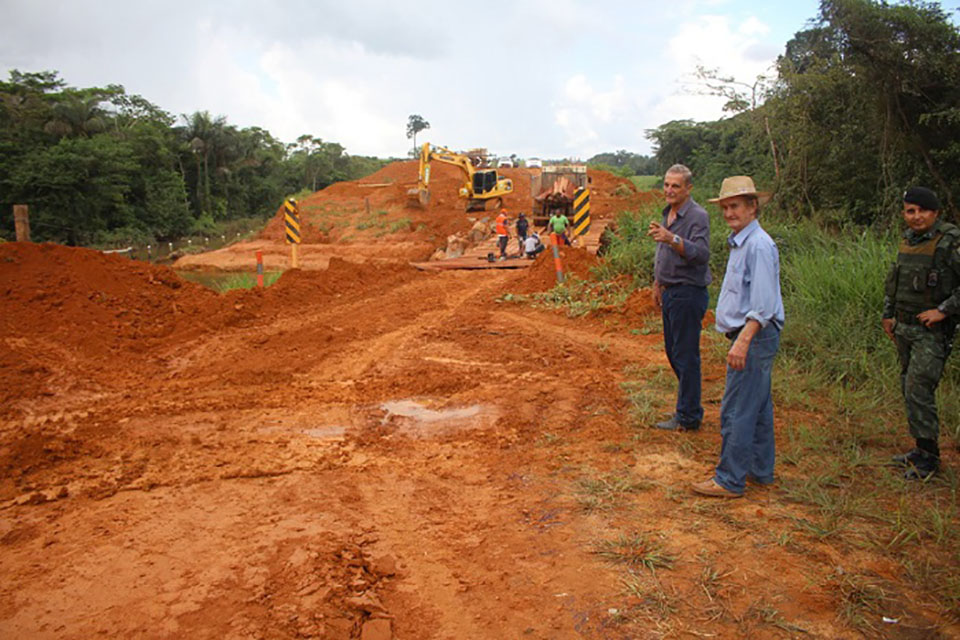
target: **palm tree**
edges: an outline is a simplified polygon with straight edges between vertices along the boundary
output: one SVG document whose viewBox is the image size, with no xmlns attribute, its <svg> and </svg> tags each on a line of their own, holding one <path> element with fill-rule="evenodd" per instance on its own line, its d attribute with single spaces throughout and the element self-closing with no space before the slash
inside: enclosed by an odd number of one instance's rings
<svg viewBox="0 0 960 640">
<path fill-rule="evenodd" d="M 197 166 L 197 178 L 196 191 L 198 204 L 201 213 L 210 212 L 211 190 L 209 164 L 210 158 L 215 152 L 221 141 L 223 131 L 226 125 L 226 119 L 223 115 L 213 119 L 208 111 L 198 111 L 189 116 L 185 114 L 180 115 L 186 126 L 180 131 L 189 149 L 194 155 Z"/>
<path fill-rule="evenodd" d="M 72 136 L 79 136 L 86 137 L 105 131 L 107 124 L 107 113 L 99 106 L 103 99 L 101 95 L 94 95 L 84 96 L 70 93 L 52 107 L 52 119 L 43 127 L 46 132 L 59 137 Z"/>
</svg>

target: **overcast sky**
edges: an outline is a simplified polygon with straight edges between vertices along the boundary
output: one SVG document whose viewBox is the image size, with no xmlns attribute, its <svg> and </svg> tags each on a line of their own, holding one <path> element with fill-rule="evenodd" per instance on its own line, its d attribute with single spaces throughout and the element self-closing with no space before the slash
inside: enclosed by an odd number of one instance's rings
<svg viewBox="0 0 960 640">
<path fill-rule="evenodd" d="M 57 70 L 71 87 L 120 84 L 176 115 L 205 109 L 241 127 L 260 126 L 287 143 L 304 133 L 340 143 L 352 154 L 402 156 L 411 147 L 404 130 L 409 114 L 421 114 L 432 126 L 418 138 L 455 148 L 486 147 L 501 155 L 587 158 L 599 152 L 625 149 L 639 153 L 651 152 L 643 131 L 674 119 L 710 120 L 721 116 L 722 99 L 691 94 L 688 85 L 697 62 L 748 81 L 767 70 L 792 36 L 817 15 L 817 0 L 769 3 L 743 0 L 610 1 L 530 0 L 469 2 L 418 0 L 404 3 L 372 0 L 236 2 L 99 0 L 89 1 L 0 0 L 0 72 Z"/>
</svg>

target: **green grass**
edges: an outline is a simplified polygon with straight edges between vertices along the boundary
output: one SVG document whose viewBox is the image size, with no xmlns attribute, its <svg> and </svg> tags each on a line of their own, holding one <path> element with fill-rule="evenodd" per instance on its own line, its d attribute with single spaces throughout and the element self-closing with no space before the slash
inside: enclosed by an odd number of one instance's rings
<svg viewBox="0 0 960 640">
<path fill-rule="evenodd" d="M 629 496 L 652 488 L 653 484 L 648 481 L 635 479 L 628 471 L 617 472 L 581 478 L 577 483 L 576 492 L 576 498 L 581 508 L 587 512 L 603 512 L 615 510 L 626 505 Z"/>
<path fill-rule="evenodd" d="M 213 282 L 212 287 L 215 291 L 222 293 L 235 289 L 251 289 L 257 286 L 257 278 L 255 274 L 243 273 L 233 274 Z M 264 287 L 268 287 L 275 283 L 281 276 L 283 272 L 269 272 L 264 274 Z"/>
<path fill-rule="evenodd" d="M 617 281 L 608 281 L 592 282 L 575 277 L 571 277 L 545 292 L 521 296 L 509 294 L 503 296 L 502 301 L 528 302 L 537 307 L 564 311 L 568 317 L 575 318 L 603 309 L 614 309 L 621 308 L 631 292 L 631 288 Z"/>
<path fill-rule="evenodd" d="M 660 176 L 632 176 L 628 179 L 640 190 L 645 191 L 657 189 L 661 183 L 662 177 Z"/>
<path fill-rule="evenodd" d="M 403 217 L 393 221 L 389 221 L 384 218 L 389 213 L 384 210 L 379 210 L 366 217 L 361 219 L 355 224 L 355 228 L 360 231 L 371 229 L 377 229 L 376 237 L 404 231 L 409 231 L 413 225 L 413 221 L 408 217 Z"/>
<path fill-rule="evenodd" d="M 888 595 L 878 582 L 864 575 L 848 573 L 838 570 L 831 579 L 830 585 L 835 593 L 838 600 L 838 610 L 840 618 L 848 624 L 864 633 L 877 634 L 879 630 L 877 622 L 884 612 L 884 604 L 888 599 Z"/>
<path fill-rule="evenodd" d="M 676 558 L 671 554 L 665 551 L 661 542 L 644 533 L 633 533 L 631 534 L 622 534 L 611 540 L 602 540 L 595 542 L 592 546 L 592 553 L 612 563 L 624 565 L 633 569 L 646 569 L 654 572 L 659 568 L 672 568 Z"/>
<path fill-rule="evenodd" d="M 761 224 L 778 244 L 781 258 L 781 284 L 787 320 L 774 372 L 774 393 L 778 411 L 786 410 L 778 450 L 781 478 L 775 500 L 793 504 L 783 530 L 776 531 L 774 543 L 797 550 L 820 540 L 842 549 L 866 549 L 899 563 L 914 586 L 940 605 L 945 615 L 960 615 L 960 515 L 957 508 L 960 480 L 956 469 L 948 468 L 925 484 L 903 480 L 901 471 L 887 466 L 889 455 L 910 446 L 899 387 L 899 369 L 894 348 L 879 327 L 884 278 L 895 253 L 896 234 L 865 229 L 822 230 L 813 223 L 761 216 Z M 596 271 L 599 278 L 610 279 L 628 275 L 635 287 L 650 285 L 654 245 L 645 235 L 649 222 L 660 217 L 658 207 L 652 205 L 642 210 L 622 213 L 618 219 L 619 235 L 604 263 Z M 633 368 L 624 371 L 621 386 L 634 427 L 647 427 L 663 415 L 665 390 L 673 377 Z M 838 595 L 838 613 L 849 625 L 867 630 L 885 596 L 876 583 L 859 576 L 837 576 L 833 586 Z M 947 365 L 938 393 L 942 427 L 941 448 L 949 451 L 960 439 L 960 359 L 955 353 Z M 708 205 L 711 216 L 711 307 L 715 304 L 728 253 L 725 243 L 728 230 L 715 208 Z M 699 502 L 696 512 L 737 530 L 744 524 Z M 786 628 L 775 610 L 759 607 L 754 617 L 770 625 Z M 703 358 L 722 358 L 723 343 L 707 339 Z M 657 331 L 656 323 L 632 329 L 638 335 Z M 694 193 L 700 203 L 712 194 Z"/>
<path fill-rule="evenodd" d="M 413 221 L 408 217 L 404 217 L 389 223 L 388 227 L 389 233 L 396 233 L 402 231 L 409 231 L 413 225 Z"/>
</svg>

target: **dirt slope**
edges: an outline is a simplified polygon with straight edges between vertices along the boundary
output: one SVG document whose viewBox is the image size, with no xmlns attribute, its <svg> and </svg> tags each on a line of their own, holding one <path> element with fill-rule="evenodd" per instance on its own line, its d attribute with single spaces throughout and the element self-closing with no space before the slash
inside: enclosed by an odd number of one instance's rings
<svg viewBox="0 0 960 640">
<path fill-rule="evenodd" d="M 0 246 L 0 549 L 5 578 L 0 587 L 0 637 L 87 639 L 91 637 L 409 639 L 744 637 L 860 638 L 838 612 L 844 603 L 839 567 L 883 579 L 900 631 L 943 623 L 931 606 L 905 592 L 896 567 L 864 548 L 840 547 L 792 526 L 813 515 L 773 490 L 751 491 L 746 499 L 725 505 L 692 496 L 685 488 L 708 474 L 719 448 L 718 413 L 724 370 L 708 339 L 705 343 L 705 431 L 678 437 L 633 425 L 625 390 L 634 384 L 653 391 L 653 415 L 670 410 L 674 391 L 655 312 L 645 292 L 636 292 L 624 306 L 572 320 L 559 312 L 509 302 L 502 296 L 550 287 L 550 261 L 521 272 L 417 272 L 399 260 L 328 256 L 326 269 L 287 272 L 271 289 L 218 295 L 181 281 L 169 270 L 79 249 L 11 243 Z M 570 270 L 586 273 L 593 258 L 568 249 Z M 329 198 L 358 206 L 350 185 L 327 189 Z M 778 413 L 778 429 L 797 415 Z"/>
</svg>

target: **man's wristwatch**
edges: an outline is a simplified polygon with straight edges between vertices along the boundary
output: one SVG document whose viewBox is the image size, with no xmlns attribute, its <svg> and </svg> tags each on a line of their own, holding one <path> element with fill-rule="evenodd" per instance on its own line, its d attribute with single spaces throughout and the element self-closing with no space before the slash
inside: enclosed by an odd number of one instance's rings
<svg viewBox="0 0 960 640">
<path fill-rule="evenodd" d="M 672 244 L 676 245 L 680 245 L 681 240 L 680 236 L 675 234 L 672 239 Z"/>
</svg>

